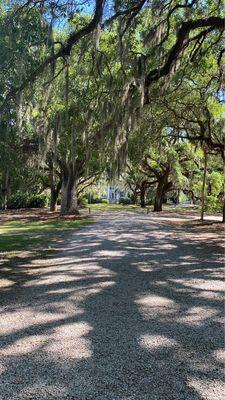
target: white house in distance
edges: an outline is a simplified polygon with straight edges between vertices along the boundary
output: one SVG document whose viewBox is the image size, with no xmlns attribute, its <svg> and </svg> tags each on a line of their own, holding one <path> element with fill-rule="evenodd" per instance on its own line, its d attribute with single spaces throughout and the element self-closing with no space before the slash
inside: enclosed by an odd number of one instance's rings
<svg viewBox="0 0 225 400">
<path fill-rule="evenodd" d="M 104 193 L 99 193 L 100 195 L 99 197 L 103 198 L 108 199 L 110 203 L 115 203 L 119 202 L 119 199 L 128 197 L 128 192 L 120 182 L 117 182 L 113 184 L 107 183 Z M 100 191 L 102 188 L 100 189 L 99 187 Z"/>
<path fill-rule="evenodd" d="M 106 197 L 111 203 L 119 201 L 120 197 L 123 197 L 122 194 L 119 189 L 115 186 L 113 186 L 107 185 L 107 192 Z"/>
</svg>

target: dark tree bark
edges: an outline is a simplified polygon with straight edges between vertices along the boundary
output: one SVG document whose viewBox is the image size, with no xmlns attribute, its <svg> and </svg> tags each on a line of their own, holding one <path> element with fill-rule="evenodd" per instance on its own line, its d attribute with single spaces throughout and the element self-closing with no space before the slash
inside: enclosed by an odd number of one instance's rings
<svg viewBox="0 0 225 400">
<path fill-rule="evenodd" d="M 223 217 L 222 222 L 225 223 L 225 199 L 223 202 Z"/>
<path fill-rule="evenodd" d="M 155 196 L 154 206 L 154 210 L 152 211 L 157 212 L 158 212 L 162 211 L 162 207 L 163 201 L 161 196 Z"/>
<path fill-rule="evenodd" d="M 152 211 L 157 212 L 158 212 L 162 211 L 162 207 L 164 194 L 163 189 L 163 184 L 161 183 L 159 183 L 157 187 L 156 192 L 154 204 L 154 210 Z"/>
<path fill-rule="evenodd" d="M 196 198 L 193 191 L 189 192 L 191 193 L 191 197 L 193 205 L 197 204 L 196 203 Z"/>
<path fill-rule="evenodd" d="M 134 190 L 131 197 L 131 201 L 133 205 L 136 205 L 137 204 L 138 194 L 136 190 Z"/>
<path fill-rule="evenodd" d="M 59 196 L 60 190 L 62 185 L 61 181 L 59 182 L 58 182 L 57 186 L 54 186 L 54 184 L 51 188 L 51 194 L 50 207 L 50 211 L 56 211 L 58 198 Z"/>
<path fill-rule="evenodd" d="M 175 204 L 178 205 L 179 203 L 180 194 L 180 190 L 178 188 L 177 193 L 175 199 Z"/>
<path fill-rule="evenodd" d="M 54 166 L 53 157 L 52 155 L 51 155 L 48 160 L 49 170 L 50 190 L 51 190 L 50 209 L 50 211 L 56 211 L 57 203 L 57 202 L 62 184 L 61 179 L 58 175 Z"/>
<path fill-rule="evenodd" d="M 146 206 L 146 196 L 147 186 L 147 182 L 145 181 L 143 181 L 140 188 L 140 196 L 141 204 L 141 208 L 145 208 Z"/>
<path fill-rule="evenodd" d="M 61 197 L 61 213 L 64 214 L 79 214 L 78 205 L 77 189 L 75 183 L 70 179 L 68 180 L 63 180 L 62 184 Z"/>
<path fill-rule="evenodd" d="M 61 213 L 64 214 L 79 214 L 78 207 L 78 200 L 77 181 L 76 174 L 72 165 L 71 164 L 66 168 L 64 170 L 62 176 L 61 202 Z"/>
<path fill-rule="evenodd" d="M 201 216 L 200 218 L 202 222 L 204 219 L 205 201 L 205 189 L 206 185 L 207 167 L 207 152 L 205 148 L 204 150 L 204 167 L 203 180 L 202 185 L 201 202 Z"/>
<path fill-rule="evenodd" d="M 170 181 L 168 181 L 170 172 L 170 168 L 168 166 L 164 173 L 159 179 L 158 177 L 158 183 L 156 191 L 155 199 L 154 204 L 154 212 L 158 212 L 162 211 L 163 200 L 167 192 L 172 189 L 172 182 Z"/>
<path fill-rule="evenodd" d="M 223 204 L 223 208 L 222 213 L 223 211 L 223 217 L 222 222 L 225 223 L 225 179 L 223 182 L 223 198 L 222 196 Z M 223 158 L 223 167 L 224 177 L 225 175 L 225 161 Z"/>
<path fill-rule="evenodd" d="M 225 200 L 223 200 L 223 205 L 222 216 L 223 218 L 222 217 L 222 222 L 225 223 Z"/>
<path fill-rule="evenodd" d="M 9 173 L 8 168 L 3 174 L 2 191 L 2 209 L 5 210 L 7 209 L 8 198 L 9 192 Z"/>
<path fill-rule="evenodd" d="M 51 189 L 51 194 L 50 207 L 50 211 L 55 212 L 57 208 L 57 197 L 55 193 L 55 190 L 54 193 Z"/>
<path fill-rule="evenodd" d="M 77 160 L 76 162 L 72 162 L 66 163 L 62 160 L 58 160 L 60 167 L 62 180 L 61 195 L 61 214 L 79 214 L 78 205 L 78 196 L 79 192 L 78 190 L 79 178 L 83 172 L 84 160 Z"/>
</svg>

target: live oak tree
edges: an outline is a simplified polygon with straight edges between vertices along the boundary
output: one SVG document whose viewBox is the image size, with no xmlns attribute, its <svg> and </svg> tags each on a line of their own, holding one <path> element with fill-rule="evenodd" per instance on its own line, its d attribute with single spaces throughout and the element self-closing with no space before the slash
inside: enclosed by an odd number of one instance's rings
<svg viewBox="0 0 225 400">
<path fill-rule="evenodd" d="M 153 103 L 165 98 L 170 105 L 177 102 L 187 81 L 195 80 L 198 71 L 197 86 L 203 86 L 200 78 L 209 53 L 217 73 L 210 82 L 205 93 L 219 91 L 218 99 L 222 98 L 224 61 L 224 21 L 223 1 L 213 1 L 201 3 L 197 1 L 168 2 L 144 1 L 86 1 L 83 6 L 76 0 L 70 1 L 16 0 L 11 2 L 1 2 L 1 46 L 2 52 L 0 80 L 2 94 L 0 102 L 2 137 L 9 131 L 22 143 L 26 138 L 32 146 L 38 136 L 38 144 L 41 155 L 39 164 L 48 168 L 54 206 L 59 189 L 62 183 L 62 212 L 77 212 L 77 184 L 111 164 L 112 174 L 121 172 L 126 163 L 129 137 L 136 126 L 140 125 L 144 114 L 148 113 Z M 212 106 L 208 100 L 204 100 L 197 116 L 198 122 L 182 122 L 182 129 L 178 129 L 181 136 L 188 125 L 188 137 L 198 142 L 206 141 L 207 145 L 222 150 L 220 139 L 218 144 L 218 134 L 223 120 L 212 118 Z M 169 121 L 164 123 L 164 127 L 173 127 L 171 113 L 177 109 L 175 104 L 172 111 L 167 109 Z M 177 112 L 190 117 L 180 106 Z M 196 135 L 196 126 L 205 132 Z M 155 108 L 155 118 L 161 118 Z M 8 174 L 2 173 L 6 183 Z M 180 115 L 174 115 L 174 120 L 178 120 Z M 165 103 L 159 110 L 167 108 Z M 145 186 L 143 182 L 142 199 Z"/>
<path fill-rule="evenodd" d="M 196 57 L 199 53 L 205 41 L 216 31 L 217 35 L 216 42 L 221 40 L 225 25 L 223 11 L 223 1 L 213 1 L 200 4 L 197 0 L 180 2 L 172 1 L 167 4 L 163 1 L 159 2 L 145 0 L 121 2 L 120 1 L 110 2 L 102 0 L 96 0 L 94 4 L 94 16 L 76 30 L 70 31 L 59 49 L 51 48 L 48 55 L 44 59 L 36 68 L 31 68 L 30 72 L 19 85 L 13 87 L 5 93 L 3 104 L 7 102 L 37 77 L 49 66 L 54 65 L 57 60 L 69 56 L 73 48 L 79 40 L 97 30 L 107 29 L 112 24 L 120 21 L 121 26 L 119 31 L 118 40 L 121 45 L 126 34 L 133 30 L 134 25 L 138 29 L 138 25 L 144 18 L 146 26 L 144 37 L 141 41 L 150 44 L 150 49 L 146 45 L 146 50 L 138 60 L 139 67 L 139 77 L 143 91 L 143 103 L 149 103 L 149 86 L 172 73 L 179 63 L 187 62 L 187 58 L 182 56 L 188 51 L 191 58 Z M 51 15 L 51 21 L 63 18 L 68 21 L 75 13 L 80 11 L 78 1 L 67 1 L 62 5 L 57 1 L 50 1 L 25 0 L 12 2 L 12 17 L 19 19 L 21 15 L 28 15 L 31 9 L 35 9 L 40 15 L 46 19 Z M 91 5 L 93 9 L 93 2 L 86 1 L 86 6 Z M 174 36 L 174 27 L 177 22 L 178 27 Z M 138 80 L 134 85 L 139 86 Z M 106 17 L 108 9 L 111 10 Z"/>
<path fill-rule="evenodd" d="M 63 63 L 56 68 L 56 75 L 63 68 L 64 74 L 52 79 L 51 73 L 48 78 L 50 90 L 45 106 L 45 110 L 44 114 L 48 126 L 44 135 L 49 166 L 51 164 L 51 175 L 54 169 L 60 177 L 59 183 L 61 187 L 61 213 L 78 213 L 78 196 L 81 191 L 81 185 L 87 185 L 91 178 L 101 171 L 105 156 L 104 152 L 102 151 L 105 146 L 105 140 L 102 129 L 103 122 L 102 118 L 105 99 L 101 96 L 104 89 L 104 81 L 101 83 L 96 73 L 97 61 L 93 64 L 93 56 L 97 56 L 93 42 L 83 40 Z M 77 17 L 70 24 L 82 23 L 82 18 Z M 57 195 L 59 186 L 55 187 L 51 190 Z M 37 89 L 37 98 L 40 94 L 40 90 Z M 45 80 L 41 85 L 45 85 L 46 77 Z M 79 61 L 83 59 L 82 63 Z"/>
</svg>

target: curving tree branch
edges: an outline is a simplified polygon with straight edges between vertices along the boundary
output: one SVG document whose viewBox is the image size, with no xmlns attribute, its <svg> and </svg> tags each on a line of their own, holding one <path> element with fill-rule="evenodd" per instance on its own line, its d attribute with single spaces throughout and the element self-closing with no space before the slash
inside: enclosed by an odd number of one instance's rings
<svg viewBox="0 0 225 400">
<path fill-rule="evenodd" d="M 131 17 L 132 18 L 136 16 L 145 4 L 147 0 L 140 0 L 131 8 L 118 12 L 101 24 L 105 0 L 95 0 L 95 12 L 93 17 L 87 25 L 77 31 L 71 33 L 64 44 L 58 51 L 45 59 L 37 68 L 33 70 L 27 78 L 25 78 L 19 86 L 10 89 L 4 98 L 4 102 L 0 108 L 0 114 L 2 113 L 7 103 L 30 84 L 44 71 L 46 67 L 53 64 L 57 59 L 69 56 L 74 45 L 82 38 L 94 31 L 99 23 L 103 28 L 108 25 L 121 16 L 128 16 L 128 23 Z M 150 71 L 145 77 L 144 85 L 145 93 L 144 104 L 148 104 L 148 88 L 152 83 L 169 74 L 184 48 L 187 47 L 193 38 L 189 39 L 190 32 L 198 29 L 205 28 L 197 34 L 198 41 L 199 40 L 210 32 L 214 30 L 225 31 L 225 18 L 219 17 L 210 17 L 205 19 L 190 20 L 183 22 L 177 32 L 175 44 L 171 48 L 168 53 L 165 63 L 161 66 Z M 196 1 L 192 1 L 189 5 L 193 5 Z"/>
<path fill-rule="evenodd" d="M 156 68 L 152 70 L 146 75 L 145 80 L 145 89 L 147 89 L 152 83 L 157 81 L 161 78 L 168 75 L 171 71 L 172 68 L 178 59 L 179 56 L 183 50 L 190 42 L 189 35 L 191 31 L 201 28 L 206 28 L 201 31 L 198 35 L 198 39 L 206 35 L 213 30 L 225 31 L 225 18 L 217 17 L 210 17 L 205 19 L 190 20 L 183 22 L 177 32 L 176 39 L 175 43 L 169 51 L 165 62 L 163 66 Z M 148 96 L 146 96 L 145 103 L 148 103 Z"/>
</svg>

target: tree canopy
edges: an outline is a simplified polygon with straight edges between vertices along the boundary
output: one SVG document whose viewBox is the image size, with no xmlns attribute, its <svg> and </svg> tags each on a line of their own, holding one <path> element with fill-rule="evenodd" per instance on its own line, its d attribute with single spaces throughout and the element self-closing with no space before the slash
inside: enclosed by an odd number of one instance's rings
<svg viewBox="0 0 225 400">
<path fill-rule="evenodd" d="M 3 207 L 7 206 L 8 198 L 21 190 L 40 194 L 48 187 L 51 191 L 51 209 L 55 208 L 57 198 L 61 192 L 61 211 L 65 213 L 78 212 L 78 196 L 99 177 L 106 174 L 110 180 L 122 174 L 135 199 L 140 195 L 144 207 L 148 191 L 154 194 L 155 211 L 161 210 L 163 200 L 169 191 L 174 197 L 181 190 L 194 199 L 201 198 L 200 189 L 204 160 L 204 154 L 208 154 L 207 196 L 215 203 L 222 199 L 223 186 L 224 138 L 225 111 L 224 104 L 224 81 L 225 53 L 224 42 L 225 20 L 225 5 L 223 0 L 198 1 L 114 0 L 79 1 L 75 0 L 19 0 L 5 1 L 0 1 L 0 39 L 1 43 L 0 70 L 0 143 L 0 173 Z"/>
</svg>

